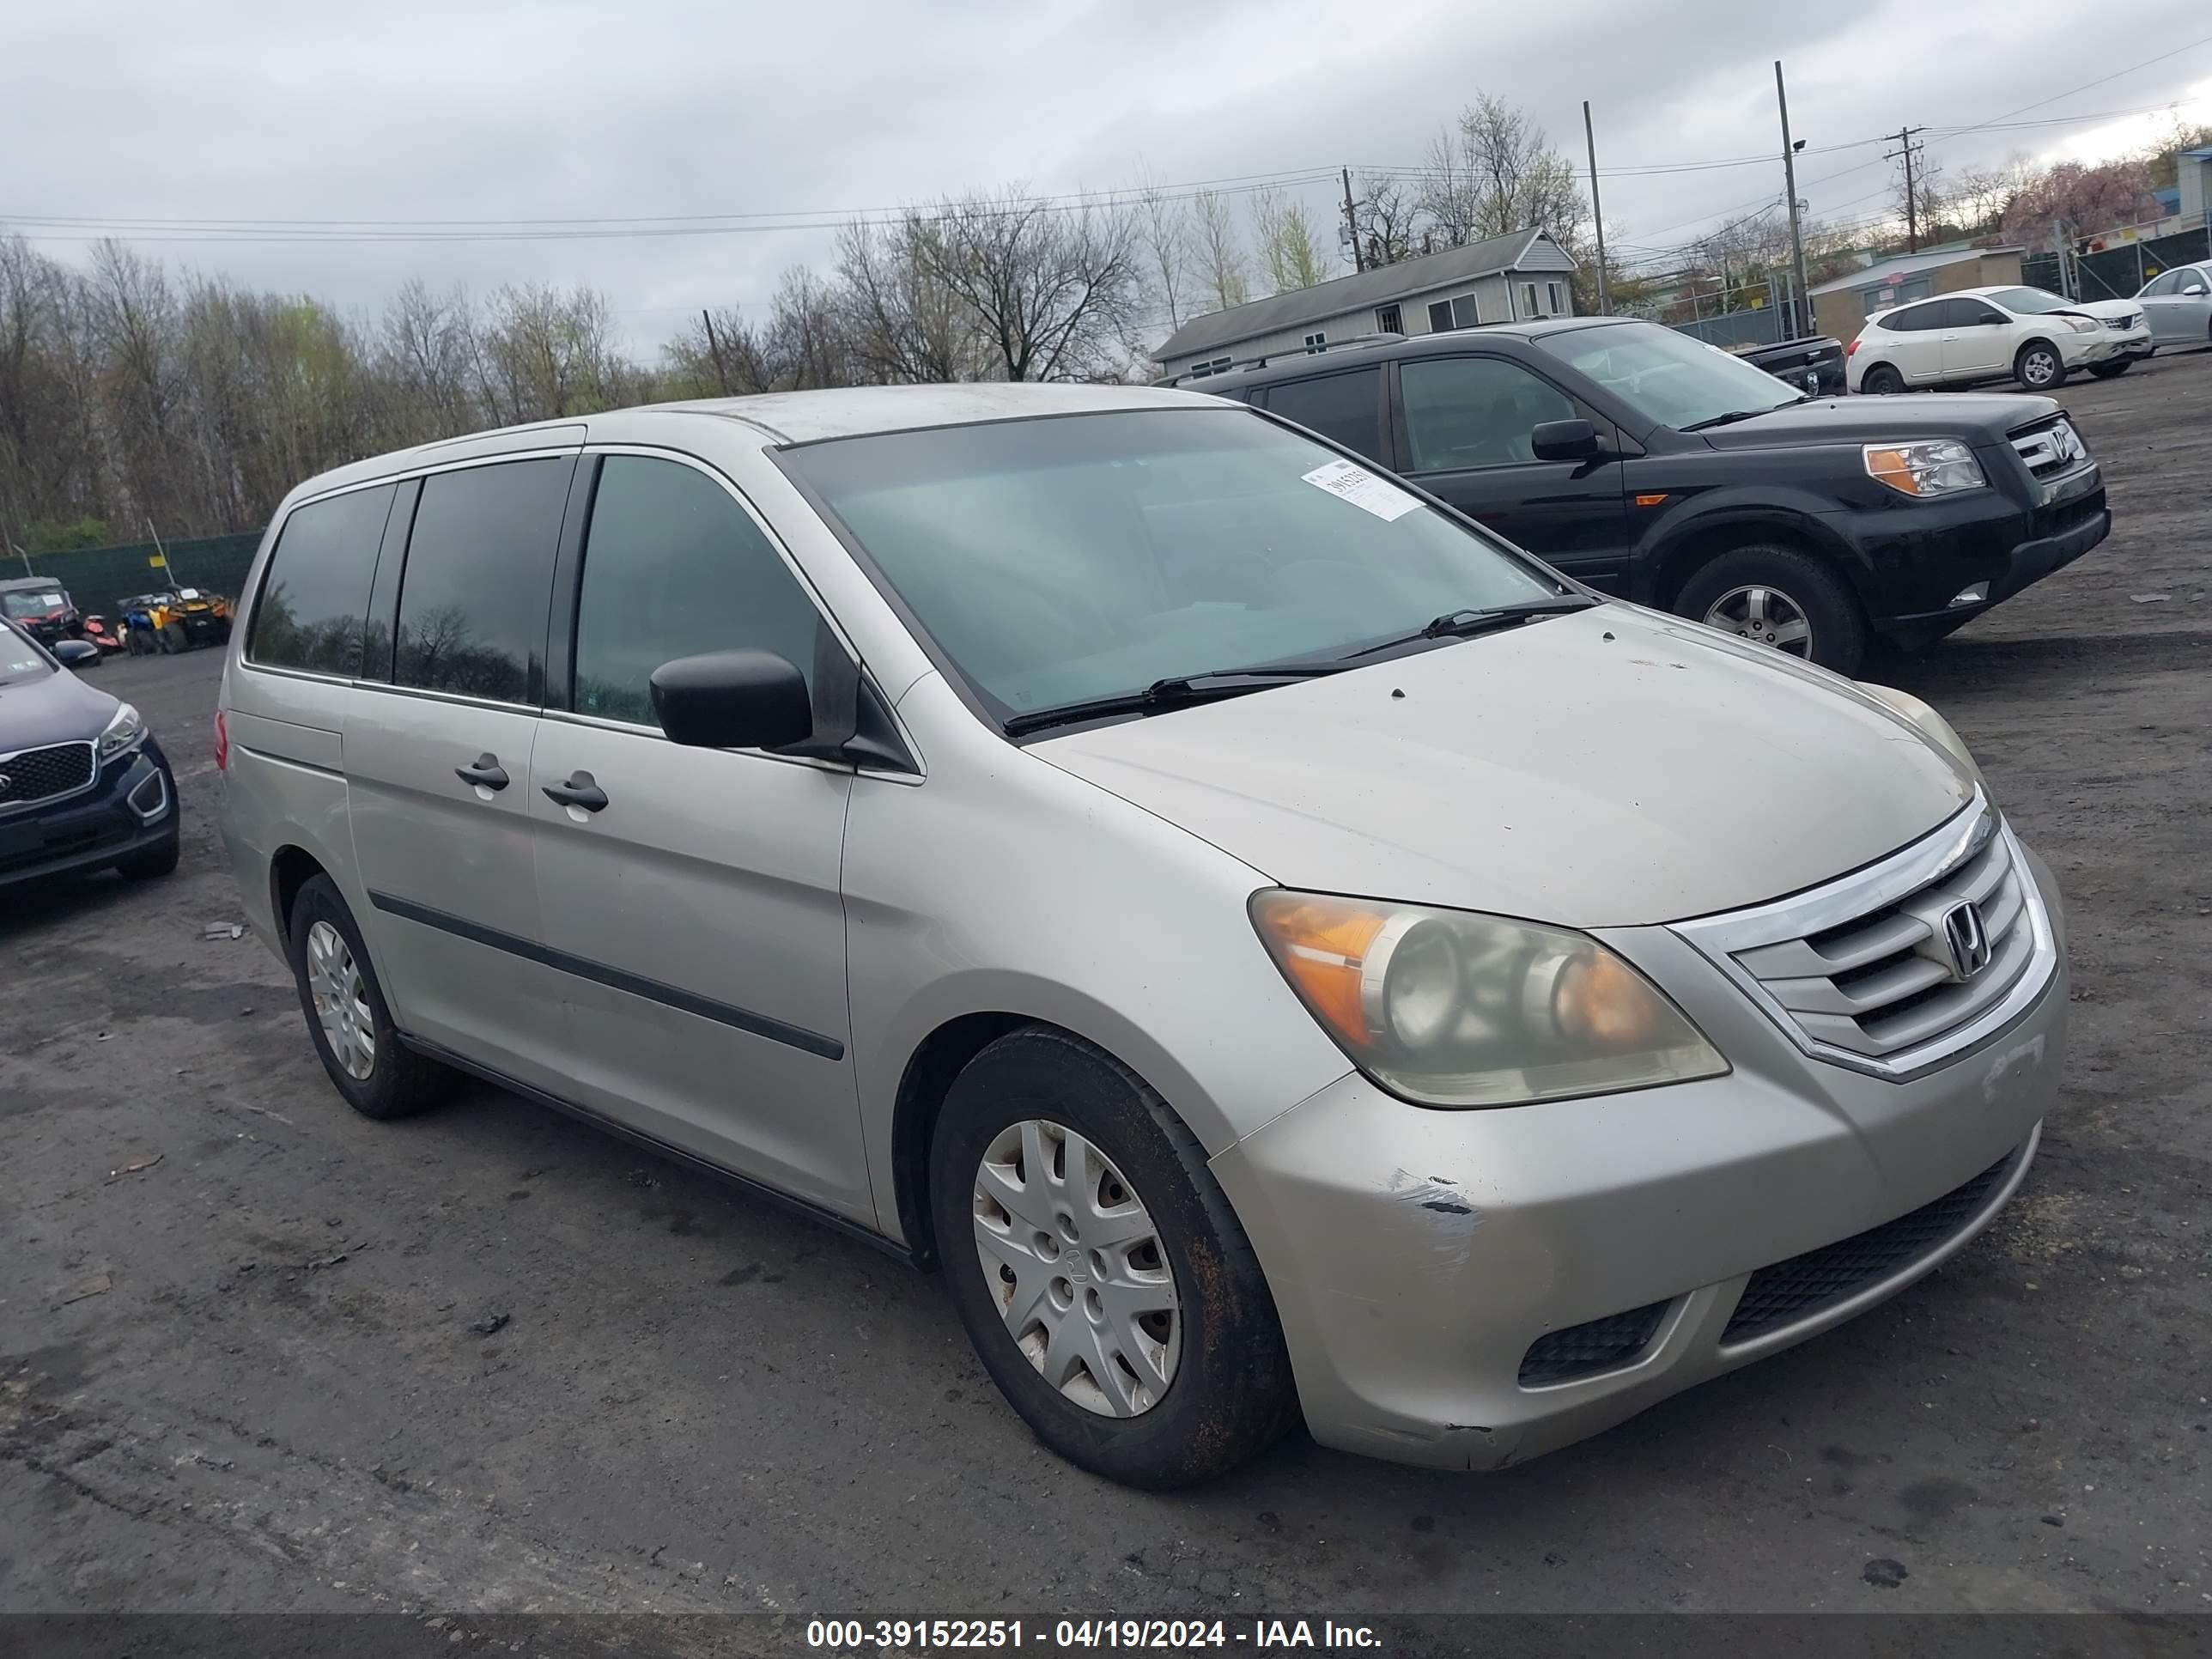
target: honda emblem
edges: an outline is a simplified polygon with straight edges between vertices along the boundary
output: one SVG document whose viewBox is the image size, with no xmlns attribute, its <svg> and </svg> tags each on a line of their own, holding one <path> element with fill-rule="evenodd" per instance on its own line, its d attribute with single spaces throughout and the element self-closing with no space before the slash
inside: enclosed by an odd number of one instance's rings
<svg viewBox="0 0 2212 1659">
<path fill-rule="evenodd" d="M 1994 952 L 1978 906 L 1971 901 L 1957 904 L 1944 914 L 1941 927 L 1954 979 L 1965 982 L 1990 964 Z"/>
</svg>

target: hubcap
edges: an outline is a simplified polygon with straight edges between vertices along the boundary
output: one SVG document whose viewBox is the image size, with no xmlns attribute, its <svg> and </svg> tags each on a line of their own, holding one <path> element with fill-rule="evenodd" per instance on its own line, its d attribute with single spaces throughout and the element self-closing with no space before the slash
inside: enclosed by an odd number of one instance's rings
<svg viewBox="0 0 2212 1659">
<path fill-rule="evenodd" d="M 1728 591 L 1714 601 L 1703 618 L 1705 624 L 1800 657 L 1810 657 L 1813 641 L 1811 627 L 1802 607 L 1786 593 L 1772 586 L 1749 585 Z"/>
<path fill-rule="evenodd" d="M 2030 353 L 2024 364 L 2024 378 L 2029 385 L 2039 386 L 2047 382 L 2052 376 L 2054 366 L 2052 359 L 2045 352 Z"/>
<path fill-rule="evenodd" d="M 1182 1331 L 1175 1279 L 1155 1224 L 1133 1188 L 1103 1152 L 1076 1133 L 1050 1121 L 1026 1120 L 1004 1128 L 981 1156 L 974 1186 L 975 1235 L 981 1271 L 1009 1330 L 1025 1358 L 1062 1396 L 1098 1415 L 1134 1417 L 1156 1406 L 1174 1378 Z"/>
<path fill-rule="evenodd" d="M 346 1073 L 357 1080 L 366 1081 L 373 1073 L 376 1055 L 373 1014 L 366 998 L 364 978 L 343 936 L 328 921 L 318 921 L 311 927 L 307 944 L 309 988 L 315 1013 L 331 1050 Z"/>
</svg>

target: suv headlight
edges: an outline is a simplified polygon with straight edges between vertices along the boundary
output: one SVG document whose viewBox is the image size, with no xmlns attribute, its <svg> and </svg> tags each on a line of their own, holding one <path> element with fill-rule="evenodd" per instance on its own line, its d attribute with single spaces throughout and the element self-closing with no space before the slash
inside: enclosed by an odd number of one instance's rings
<svg viewBox="0 0 2212 1659">
<path fill-rule="evenodd" d="M 1729 1066 L 1686 1016 L 1620 957 L 1583 933 L 1470 912 L 1268 889 L 1253 896 L 1249 910 L 1262 942 L 1304 1005 L 1364 1073 L 1403 1099 L 1441 1108 L 1496 1107 L 1655 1086 L 1724 1074 Z"/>
<path fill-rule="evenodd" d="M 98 739 L 97 750 L 99 759 L 104 763 L 131 750 L 143 740 L 147 729 L 139 713 L 133 705 L 125 702 L 119 704 Z"/>
<path fill-rule="evenodd" d="M 2068 315 L 2063 319 L 2075 332 L 2091 334 L 2099 333 L 2102 329 L 2102 324 L 2094 319 L 2081 316 Z"/>
<path fill-rule="evenodd" d="M 1961 765 L 1988 795 L 1986 781 L 1965 743 L 1948 720 L 1924 701 L 1893 688 L 1866 683 L 1856 683 L 1859 690 L 1911 722 Z"/>
<path fill-rule="evenodd" d="M 1923 500 L 1985 486 L 1986 478 L 1969 445 L 1955 440 L 1936 440 L 1888 445 L 1869 445 L 1863 447 L 1863 462 L 1868 476 L 1900 492 Z"/>
</svg>

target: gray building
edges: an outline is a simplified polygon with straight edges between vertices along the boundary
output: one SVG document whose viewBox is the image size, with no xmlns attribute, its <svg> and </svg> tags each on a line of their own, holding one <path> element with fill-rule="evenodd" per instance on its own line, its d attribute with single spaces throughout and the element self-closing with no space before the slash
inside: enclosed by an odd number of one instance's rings
<svg viewBox="0 0 2212 1659">
<path fill-rule="evenodd" d="M 1376 332 L 1420 334 L 1534 317 L 1574 314 L 1571 276 L 1578 267 L 1573 258 L 1545 232 L 1525 230 L 1423 256 L 1191 319 L 1152 354 L 1166 374 L 1201 375 L 1219 371 L 1237 359 L 1281 355 Z"/>
</svg>

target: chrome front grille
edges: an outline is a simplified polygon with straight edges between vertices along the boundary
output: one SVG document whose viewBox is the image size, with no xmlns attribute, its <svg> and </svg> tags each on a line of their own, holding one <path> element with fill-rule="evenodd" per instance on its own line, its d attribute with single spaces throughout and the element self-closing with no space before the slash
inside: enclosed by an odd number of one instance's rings
<svg viewBox="0 0 2212 1659">
<path fill-rule="evenodd" d="M 2069 471 L 2087 459 L 2087 452 L 2077 432 L 2064 417 L 2055 417 L 2034 428 L 2008 434 L 2008 441 L 2033 475 L 2039 478 L 2049 477 Z"/>
<path fill-rule="evenodd" d="M 2132 313 L 2124 317 L 2109 317 L 2104 319 L 2106 327 L 2109 330 L 2124 331 L 2140 325 L 2142 320 L 2142 313 Z"/>
<path fill-rule="evenodd" d="M 90 787 L 96 773 L 94 743 L 83 740 L 17 751 L 0 757 L 0 810 L 74 795 Z"/>
<path fill-rule="evenodd" d="M 2016 842 L 1991 807 L 1981 801 L 1922 842 L 1839 883 L 1752 910 L 1675 925 L 1675 930 L 1729 973 L 1807 1054 L 1879 1075 L 1911 1076 L 1973 1042 L 2021 1012 L 2049 981 L 2057 959 L 2051 927 Z"/>
</svg>

